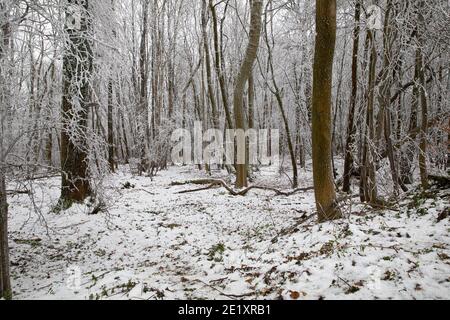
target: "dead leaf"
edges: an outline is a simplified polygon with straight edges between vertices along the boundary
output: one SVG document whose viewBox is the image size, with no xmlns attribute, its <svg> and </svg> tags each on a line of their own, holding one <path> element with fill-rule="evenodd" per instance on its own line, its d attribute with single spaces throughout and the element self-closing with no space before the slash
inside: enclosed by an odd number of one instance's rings
<svg viewBox="0 0 450 320">
<path fill-rule="evenodd" d="M 296 291 L 290 291 L 290 297 L 294 300 L 298 300 L 300 297 L 300 293 Z"/>
</svg>

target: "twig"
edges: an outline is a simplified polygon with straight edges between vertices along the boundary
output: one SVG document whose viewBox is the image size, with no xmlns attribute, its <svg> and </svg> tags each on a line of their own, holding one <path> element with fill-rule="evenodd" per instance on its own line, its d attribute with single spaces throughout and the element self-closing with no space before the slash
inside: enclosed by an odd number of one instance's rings
<svg viewBox="0 0 450 320">
<path fill-rule="evenodd" d="M 248 297 L 255 295 L 255 292 L 252 292 L 239 295 L 229 294 L 227 294 L 213 286 L 199 279 L 195 279 L 190 281 L 202 283 L 204 285 L 218 292 L 222 295 L 233 299 L 236 299 Z"/>
</svg>

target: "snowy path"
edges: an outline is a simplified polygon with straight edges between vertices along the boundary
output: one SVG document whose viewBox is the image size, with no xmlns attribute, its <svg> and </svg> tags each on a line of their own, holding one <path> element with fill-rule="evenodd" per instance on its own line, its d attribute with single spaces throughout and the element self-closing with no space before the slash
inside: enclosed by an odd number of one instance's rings
<svg viewBox="0 0 450 320">
<path fill-rule="evenodd" d="M 37 299 L 219 299 L 227 298 L 268 299 L 355 299 L 372 298 L 395 299 L 434 298 L 441 299 L 450 297 L 450 221 L 435 222 L 437 215 L 449 206 L 449 196 L 438 197 L 425 203 L 418 203 L 409 212 L 361 213 L 338 223 L 315 225 L 313 220 L 303 221 L 314 212 L 313 192 L 289 197 L 275 197 L 270 193 L 254 190 L 246 197 L 232 197 L 222 189 L 179 195 L 178 191 L 192 189 L 192 186 L 170 186 L 170 182 L 199 178 L 199 172 L 186 168 L 172 168 L 154 179 L 135 177 L 122 173 L 113 176 L 109 184 L 108 215 L 87 216 L 92 209 L 85 206 L 76 206 L 62 214 L 48 213 L 59 197 L 58 179 L 37 182 L 34 203 L 40 207 L 49 229 L 47 230 L 32 211 L 33 206 L 28 196 L 20 195 L 10 199 L 11 232 L 10 239 L 13 283 L 16 298 Z M 67 287 L 68 276 L 67 267 L 79 267 L 82 273 L 81 287 L 75 290 Z M 277 185 L 284 182 L 269 173 L 262 173 L 257 183 Z M 304 186 L 311 185 L 310 174 L 305 174 L 301 181 Z M 128 181 L 133 187 L 125 190 L 119 186 Z M 284 232 L 297 224 L 297 229 Z"/>
</svg>

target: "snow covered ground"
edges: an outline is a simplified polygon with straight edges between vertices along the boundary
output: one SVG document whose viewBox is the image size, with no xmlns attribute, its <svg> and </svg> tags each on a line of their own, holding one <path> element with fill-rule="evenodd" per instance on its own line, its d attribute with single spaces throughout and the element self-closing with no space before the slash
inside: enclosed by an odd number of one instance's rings
<svg viewBox="0 0 450 320">
<path fill-rule="evenodd" d="M 424 200 L 412 195 L 404 200 L 398 210 L 378 212 L 356 204 L 350 208 L 353 214 L 342 221 L 317 225 L 314 216 L 314 197 L 312 192 L 302 193 L 289 197 L 278 196 L 266 191 L 252 191 L 245 197 L 232 197 L 223 188 L 179 195 L 179 191 L 199 188 L 191 185 L 171 186 L 171 182 L 201 178 L 203 174 L 190 167 L 174 167 L 154 178 L 132 177 L 126 167 L 109 179 L 106 191 L 108 212 L 91 215 L 92 207 L 77 205 L 62 214 L 51 212 L 59 197 L 59 178 L 34 181 L 34 198 L 21 194 L 10 198 L 10 240 L 13 286 L 16 299 L 445 299 L 450 297 L 450 222 L 448 218 L 438 223 L 437 216 L 450 205 L 450 190 L 438 192 Z M 288 187 L 288 179 L 272 172 L 264 171 L 258 174 L 257 184 Z M 302 172 L 301 186 L 312 186 L 311 173 Z M 222 178 L 227 178 L 225 173 L 215 173 Z M 9 190 L 18 187 L 10 183 Z M 35 213 L 34 208 L 40 208 L 40 214 Z"/>
</svg>

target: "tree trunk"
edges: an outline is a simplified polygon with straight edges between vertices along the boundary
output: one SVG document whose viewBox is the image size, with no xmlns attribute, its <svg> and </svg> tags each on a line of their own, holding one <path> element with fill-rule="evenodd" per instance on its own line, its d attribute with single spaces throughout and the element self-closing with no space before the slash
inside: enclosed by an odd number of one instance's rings
<svg viewBox="0 0 450 320">
<path fill-rule="evenodd" d="M 107 113 L 108 135 L 108 161 L 111 172 L 114 173 L 115 171 L 116 165 L 114 156 L 115 152 L 114 135 L 113 109 L 113 83 L 111 79 L 108 84 L 108 104 Z"/>
<path fill-rule="evenodd" d="M 347 137 L 346 142 L 345 157 L 343 181 L 343 191 L 348 193 L 351 192 L 351 178 L 353 170 L 354 170 L 353 149 L 355 141 L 356 130 L 355 121 L 355 115 L 358 91 L 358 59 L 360 35 L 361 2 L 357 0 L 355 10 L 355 25 L 353 35 L 353 42 L 352 69 L 352 90 L 348 122 Z"/>
<path fill-rule="evenodd" d="M 207 91 L 212 111 L 212 123 L 214 129 L 220 129 L 218 112 L 212 80 L 211 59 L 209 45 L 208 35 L 207 30 L 208 12 L 208 8 L 207 0 L 202 0 L 202 19 L 201 23 L 202 31 L 203 42 L 205 58 L 205 62 L 207 87 Z"/>
<path fill-rule="evenodd" d="M 253 68 L 253 65 L 257 57 L 261 33 L 262 11 L 262 0 L 253 0 L 251 6 L 251 16 L 249 41 L 244 60 L 241 65 L 239 73 L 237 77 L 234 93 L 234 103 L 235 125 L 236 130 L 246 130 L 245 120 L 243 106 L 243 99 L 245 87 Z M 236 166 L 236 187 L 239 188 L 247 187 L 248 183 L 247 164 L 242 164 L 238 163 Z M 245 141 L 238 141 L 238 143 L 242 143 L 245 147 Z"/>
<path fill-rule="evenodd" d="M 8 234 L 8 207 L 6 193 L 5 174 L 2 166 L 0 163 L 0 298 L 11 298 L 12 291 L 11 290 L 10 276 L 9 265 L 9 257 Z"/>
<path fill-rule="evenodd" d="M 374 103 L 376 83 L 376 70 L 377 60 L 376 41 L 374 32 L 368 29 L 368 34 L 370 50 L 369 75 L 367 98 L 366 123 L 365 128 L 363 150 L 363 157 L 361 174 L 361 178 L 363 185 L 363 201 L 373 204 L 378 204 L 378 192 L 376 183 L 375 154 L 375 148 L 373 144 L 375 140 L 374 113 Z"/>
<path fill-rule="evenodd" d="M 269 36 L 267 26 L 270 23 L 266 15 L 265 20 L 265 24 L 264 33 L 268 51 L 268 64 L 271 75 L 272 81 L 274 88 L 274 94 L 278 104 L 282 118 L 286 133 L 286 140 L 288 144 L 288 149 L 290 157 L 293 173 L 292 186 L 294 189 L 298 187 L 298 172 L 297 161 L 296 159 L 294 145 L 292 141 L 292 136 L 287 115 L 285 109 L 283 102 L 281 90 L 278 86 L 275 76 L 273 61 L 272 50 L 274 45 L 274 41 L 273 32 L 271 37 L 272 41 L 272 47 L 269 40 Z M 273 22 L 273 17 L 269 20 Z"/>
<path fill-rule="evenodd" d="M 425 76 L 424 50 L 424 41 L 422 33 L 425 27 L 425 19 L 423 15 L 424 1 L 420 1 L 418 9 L 418 31 L 417 38 L 418 40 L 417 57 L 416 63 L 418 64 L 420 91 L 420 100 L 422 113 L 420 139 L 419 150 L 419 165 L 422 189 L 426 191 L 429 187 L 427 163 L 427 151 L 428 143 L 427 139 L 428 131 L 428 105 L 426 83 Z"/>
<path fill-rule="evenodd" d="M 218 23 L 217 14 L 212 0 L 209 0 L 209 4 L 211 12 L 212 17 L 213 33 L 214 44 L 215 58 L 215 67 L 219 83 L 221 93 L 222 101 L 226 117 L 227 124 L 230 129 L 233 128 L 233 124 L 229 104 L 228 99 L 228 95 L 224 73 L 222 66 L 223 64 L 223 55 L 220 44 L 219 40 Z"/>
<path fill-rule="evenodd" d="M 141 161 L 140 166 L 140 170 L 141 174 L 149 169 L 148 151 L 149 151 L 150 126 L 149 122 L 148 99 L 148 61 L 147 57 L 148 29 L 149 0 L 144 0 L 143 5 L 143 16 L 141 38 L 139 58 L 140 79 L 139 107 L 138 112 L 139 116 L 138 121 L 138 138 L 139 150 L 137 150 Z"/>
<path fill-rule="evenodd" d="M 317 208 L 320 222 L 341 218 L 342 214 L 338 207 L 332 168 L 331 152 L 332 148 L 331 141 L 332 137 L 331 124 L 332 126 L 331 103 L 334 51 L 335 51 L 336 35 L 336 0 L 325 1 L 321 0 L 316 0 L 316 37 L 314 67 L 312 122 L 313 169 L 315 193 Z"/>
<path fill-rule="evenodd" d="M 386 143 L 386 150 L 389 160 L 394 188 L 394 194 L 397 198 L 400 192 L 399 188 L 400 184 L 404 190 L 406 189 L 399 179 L 397 159 L 393 145 L 392 138 L 392 127 L 391 98 L 391 89 L 393 82 L 393 74 L 394 74 L 390 68 L 393 60 L 393 42 L 397 39 L 397 35 L 394 30 L 395 26 L 391 25 L 391 16 L 393 8 L 393 4 L 391 0 L 389 0 L 387 4 L 387 8 L 384 26 L 384 36 L 383 40 L 384 44 L 383 67 L 379 97 L 380 113 L 382 113 L 384 123 L 382 127 L 384 128 L 384 136 Z"/>
<path fill-rule="evenodd" d="M 4 3 L 0 3 L 0 17 L 4 23 L 0 27 L 0 113 L 1 118 L 0 125 L 0 299 L 4 298 L 7 299 L 11 298 L 12 292 L 11 288 L 8 237 L 8 209 L 6 189 L 5 162 L 5 150 L 4 141 L 6 132 L 5 127 L 7 114 L 9 109 L 8 92 L 3 92 L 9 89 L 5 84 L 7 75 L 4 71 L 4 67 L 7 63 L 6 59 L 8 50 L 10 46 L 11 28 L 8 15 L 9 10 Z"/>
<path fill-rule="evenodd" d="M 92 73 L 92 54 L 90 41 L 86 35 L 90 30 L 89 6 L 88 1 L 74 0 L 68 0 L 69 4 L 80 10 L 82 16 L 79 30 L 70 28 L 66 25 L 65 31 L 68 37 L 68 41 L 65 53 L 63 59 L 63 96 L 62 107 L 63 129 L 61 135 L 61 165 L 63 173 L 62 178 L 62 183 L 61 200 L 63 205 L 69 205 L 73 202 L 83 202 L 91 193 L 91 189 L 88 176 L 88 165 L 87 124 L 89 109 L 90 92 L 89 87 L 90 77 Z M 73 130 L 74 124 L 77 130 Z"/>
</svg>

